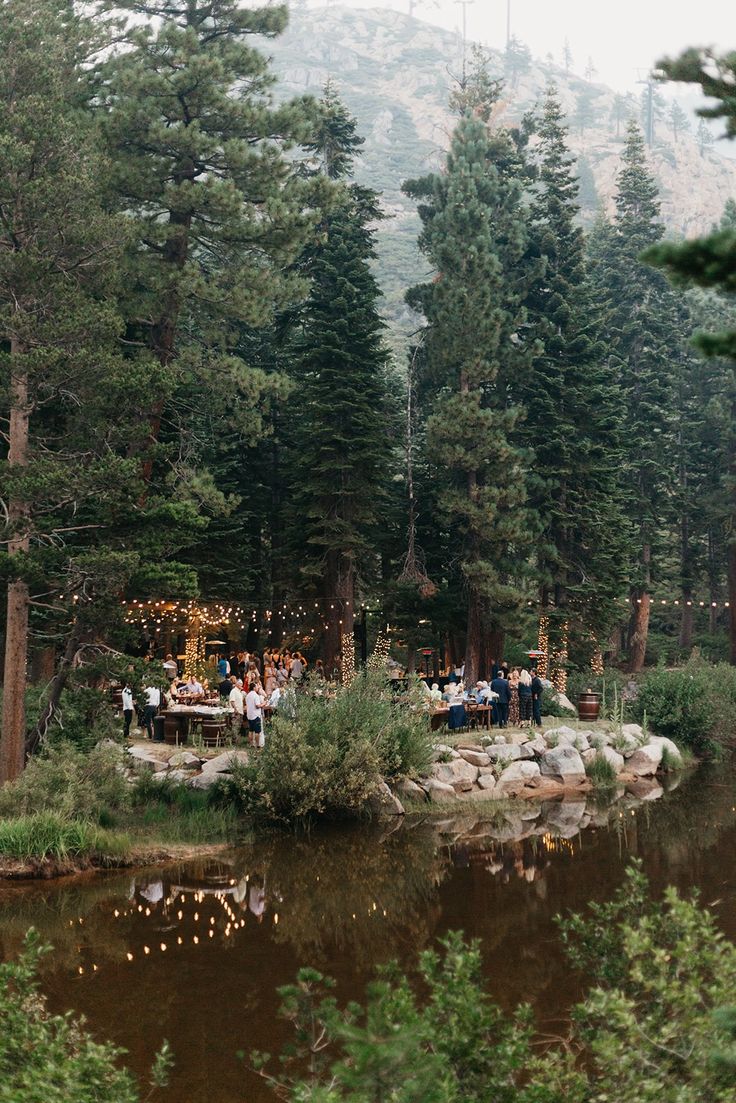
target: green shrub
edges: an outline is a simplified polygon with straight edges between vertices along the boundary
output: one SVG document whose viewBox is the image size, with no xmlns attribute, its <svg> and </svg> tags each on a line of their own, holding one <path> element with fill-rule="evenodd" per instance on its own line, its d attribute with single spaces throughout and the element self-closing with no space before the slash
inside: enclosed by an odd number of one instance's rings
<svg viewBox="0 0 736 1103">
<path fill-rule="evenodd" d="M 101 816 L 127 808 L 130 800 L 128 785 L 121 771 L 122 757 L 119 747 L 103 744 L 85 753 L 70 743 L 58 742 L 48 746 L 38 755 L 31 758 L 25 771 L 17 780 L 0 788 L 0 817 L 17 816 L 52 811 L 62 817 L 99 822 Z"/>
<path fill-rule="evenodd" d="M 358 812 L 375 789 L 380 778 L 419 773 L 428 768 L 433 753 L 427 713 L 419 691 L 414 688 L 398 699 L 380 674 L 369 672 L 357 676 L 349 687 L 339 687 L 333 699 L 306 693 L 297 695 L 292 715 L 277 715 L 269 727 L 264 749 L 247 765 L 240 764 L 233 770 L 232 780 L 220 783 L 220 799 L 234 799 L 244 811 L 280 820 L 289 820 L 314 814 L 333 815 Z"/>
<path fill-rule="evenodd" d="M 639 694 L 633 706 L 634 713 L 640 720 L 645 716 L 650 726 L 656 733 L 670 738 L 700 756 L 718 755 L 726 745 L 733 743 L 736 732 L 736 669 L 726 664 L 711 665 L 695 660 L 681 668 L 656 670 L 645 676 L 640 685 Z"/>
<path fill-rule="evenodd" d="M 596 788 L 611 788 L 616 784 L 617 778 L 616 770 L 610 762 L 603 756 L 597 755 L 586 766 L 586 774 Z"/>
<path fill-rule="evenodd" d="M 37 975 L 40 957 L 45 950 L 34 931 L 29 931 L 22 954 L 16 962 L 0 964 L 0 1099 L 5 1103 L 96 1103 L 137 1103 L 140 1097 L 132 1075 L 117 1065 L 124 1051 L 92 1039 L 82 1024 L 70 1015 L 51 1015 L 39 990 Z M 165 1044 L 156 1059 L 151 1076 L 151 1086 L 164 1087 L 169 1064 L 168 1048 Z"/>
<path fill-rule="evenodd" d="M 0 821 L 0 855 L 20 861 L 44 860 L 49 859 L 60 861 L 78 858 L 95 858 L 101 861 L 119 859 L 127 854 L 131 847 L 130 839 L 125 835 L 109 832 L 79 820 L 70 820 L 50 812 L 40 812 L 35 814 Z"/>
<path fill-rule="evenodd" d="M 133 804 L 141 826 L 153 834 L 158 841 L 196 844 L 212 842 L 235 837 L 238 832 L 238 821 L 235 807 L 214 798 L 214 790 L 196 790 L 179 783 L 146 771 L 137 777 L 132 794 Z"/>
</svg>

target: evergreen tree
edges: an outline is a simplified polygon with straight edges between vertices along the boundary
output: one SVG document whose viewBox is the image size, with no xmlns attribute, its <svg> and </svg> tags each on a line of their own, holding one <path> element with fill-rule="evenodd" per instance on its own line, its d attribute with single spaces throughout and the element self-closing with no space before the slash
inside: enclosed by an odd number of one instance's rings
<svg viewBox="0 0 736 1103">
<path fill-rule="evenodd" d="M 707 151 L 711 150 L 715 142 L 712 132 L 705 120 L 701 118 L 699 121 L 696 133 L 696 139 L 698 146 L 700 157 L 704 158 Z"/>
<path fill-rule="evenodd" d="M 682 134 L 687 133 L 690 129 L 690 121 L 688 116 L 677 101 L 673 100 L 670 105 L 668 116 L 668 120 L 672 131 L 674 142 L 678 142 Z"/>
<path fill-rule="evenodd" d="M 8 581 L 0 782 L 18 775 L 24 766 L 27 725 L 24 705 L 30 615 L 41 619 L 46 638 L 64 632 L 70 662 L 88 624 L 104 618 L 140 562 L 130 529 L 143 512 L 137 505 L 136 465 L 125 458 L 139 429 L 136 418 L 128 415 L 136 399 L 152 394 L 150 365 L 144 358 L 125 364 L 117 353 L 122 324 L 116 301 L 122 244 L 126 241 L 125 221 L 104 212 L 101 198 L 108 166 L 100 155 L 88 103 L 90 89 L 85 67 L 91 54 L 107 45 L 103 23 L 76 13 L 68 4 L 54 0 L 10 0 L 3 4 L 0 34 L 0 382 L 9 424 L 9 448 L 2 469 L 3 494 L 7 503 L 2 570 Z M 52 712 L 61 682 L 58 670 L 49 704 Z M 105 595 L 105 614 L 99 613 L 99 599 Z"/>
<path fill-rule="evenodd" d="M 573 122 L 582 137 L 587 130 L 597 125 L 600 117 L 600 106 L 598 102 L 602 94 L 602 90 L 588 83 L 589 84 L 581 84 L 577 93 L 575 111 Z"/>
<path fill-rule="evenodd" d="M 528 235 L 522 189 L 527 171 L 517 145 L 506 130 L 489 130 L 480 119 L 465 114 L 455 129 L 444 172 L 406 183 L 406 193 L 420 200 L 419 212 L 423 227 L 418 243 L 437 273 L 433 282 L 414 289 L 409 299 L 426 317 L 427 388 L 434 392 L 426 428 L 428 456 L 443 484 L 438 504 L 450 531 L 466 590 L 467 610 L 465 673 L 470 683 L 479 676 L 483 662 L 484 641 L 495 618 L 519 599 L 518 590 L 509 583 L 510 559 L 518 559 L 528 531 L 525 506 L 524 455 L 511 439 L 520 413 L 513 400 L 513 386 L 528 371 L 534 347 L 527 334 L 524 297 L 535 270 L 527 260 Z"/>
<path fill-rule="evenodd" d="M 585 267 L 583 232 L 577 224 L 578 185 L 575 176 L 575 160 L 568 150 L 561 106 L 554 87 L 547 94 L 538 128 L 539 189 L 532 206 L 532 236 L 534 249 L 544 261 L 544 272 L 531 289 L 528 301 L 529 323 L 543 346 L 533 363 L 533 371 L 522 391 L 526 415 L 519 428 L 520 441 L 535 454 L 530 476 L 530 505 L 540 519 L 542 531 L 536 545 L 543 608 L 553 614 L 555 631 L 550 633 L 550 651 L 566 652 L 568 632 L 597 640 L 606 637 L 615 619 L 614 603 L 626 581 L 628 533 L 623 511 L 619 472 L 622 455 L 621 394 L 601 336 Z"/>
<path fill-rule="evenodd" d="M 732 203 L 726 209 L 721 226 L 705 238 L 678 244 L 671 243 L 661 244 L 648 252 L 647 259 L 667 270 L 674 281 L 681 286 L 697 285 L 728 297 L 729 304 L 736 289 L 736 206 Z M 699 85 L 710 105 L 699 109 L 700 121 L 698 132 L 702 157 L 706 147 L 705 133 L 713 140 L 705 119 L 723 119 L 728 138 L 736 137 L 736 108 L 733 95 L 736 60 L 732 53 L 721 58 L 711 52 L 691 49 L 675 60 L 665 60 L 661 65 L 669 79 Z M 732 388 L 731 419 L 727 476 L 730 482 L 730 508 L 727 514 L 730 659 L 736 665 L 736 541 L 733 534 L 736 530 L 736 436 L 733 429 L 736 419 L 736 405 Z M 706 355 L 719 356 L 736 362 L 736 325 L 729 319 L 720 318 L 713 332 L 698 334 L 697 344 Z"/>
<path fill-rule="evenodd" d="M 115 183 L 120 207 L 133 220 L 139 241 L 130 253 L 127 277 L 132 296 L 125 312 L 134 320 L 128 339 L 146 346 L 160 363 L 160 398 L 140 415 L 149 428 L 142 436 L 142 472 L 149 479 L 168 397 L 168 417 L 181 432 L 180 413 L 192 391 L 206 404 L 212 395 L 229 393 L 231 410 L 240 409 L 249 417 L 269 381 L 232 354 L 242 324 L 266 326 L 277 308 L 300 293 L 293 263 L 311 233 L 313 218 L 305 209 L 305 185 L 285 151 L 310 135 L 314 109 L 307 99 L 274 105 L 268 60 L 251 45 L 256 37 L 272 38 L 283 31 L 288 16 L 284 5 L 245 9 L 234 0 L 129 0 L 117 6 L 132 15 L 128 46 L 103 67 L 101 88 L 108 110 L 107 131 L 115 162 Z"/>
<path fill-rule="evenodd" d="M 375 547 L 387 472 L 390 442 L 387 436 L 386 353 L 382 340 L 383 324 L 378 313 L 379 289 L 370 266 L 374 256 L 374 226 L 380 215 L 375 193 L 348 181 L 353 172 L 353 155 L 361 143 L 355 121 L 329 87 L 321 106 L 321 139 L 312 147 L 325 174 L 339 184 L 319 230 L 317 242 L 305 252 L 299 268 L 310 280 L 310 292 L 300 311 L 292 345 L 296 386 L 294 449 L 293 523 L 299 517 L 298 548 L 302 584 L 309 583 L 320 597 L 326 625 L 323 646 L 325 668 L 330 670 L 339 662 L 342 636 L 353 632 L 357 583 L 376 571 Z"/>
<path fill-rule="evenodd" d="M 651 583 L 662 547 L 662 531 L 668 519 L 675 467 L 674 420 L 678 375 L 689 325 L 686 313 L 663 278 L 639 259 L 643 250 L 660 239 L 663 233 L 656 182 L 647 166 L 642 134 L 636 124 L 630 122 L 618 183 L 614 224 L 602 228 L 593 243 L 593 275 L 603 315 L 606 338 L 623 397 L 625 454 L 624 465 L 629 517 L 635 528 L 634 541 L 636 566 L 631 577 L 630 600 L 633 608 L 629 636 L 629 668 L 640 671 L 644 661 L 648 633 Z"/>
</svg>

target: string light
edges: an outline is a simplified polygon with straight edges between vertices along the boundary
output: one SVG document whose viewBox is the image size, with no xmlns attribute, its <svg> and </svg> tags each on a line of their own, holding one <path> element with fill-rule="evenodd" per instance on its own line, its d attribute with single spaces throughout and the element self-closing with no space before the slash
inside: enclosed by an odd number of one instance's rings
<svg viewBox="0 0 736 1103">
<path fill-rule="evenodd" d="M 356 672 L 355 667 L 355 645 L 354 634 L 352 631 L 341 635 L 342 675 L 342 681 L 345 686 L 351 685 L 355 677 Z"/>
<path fill-rule="evenodd" d="M 546 678 L 548 673 L 549 624 L 549 618 L 546 614 L 539 618 L 538 639 L 538 650 L 542 653 L 538 659 L 537 664 L 537 670 L 540 677 Z"/>
</svg>

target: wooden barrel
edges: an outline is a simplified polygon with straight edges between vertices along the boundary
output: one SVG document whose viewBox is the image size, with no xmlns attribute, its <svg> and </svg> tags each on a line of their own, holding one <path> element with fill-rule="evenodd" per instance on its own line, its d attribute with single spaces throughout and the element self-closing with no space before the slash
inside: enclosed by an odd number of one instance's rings
<svg viewBox="0 0 736 1103">
<path fill-rule="evenodd" d="M 221 742 L 224 742 L 226 731 L 226 727 L 224 722 L 219 720 L 203 719 L 201 729 L 202 737 L 202 741 L 205 746 L 219 746 Z"/>
<path fill-rule="evenodd" d="M 113 706 L 118 710 L 122 710 L 123 703 L 122 692 L 122 688 L 112 687 L 110 692 Z"/>
<path fill-rule="evenodd" d="M 166 743 L 174 745 L 178 743 L 185 743 L 187 739 L 186 725 L 185 718 L 173 715 L 166 715 L 164 719 L 164 738 Z"/>
<path fill-rule="evenodd" d="M 578 713 L 579 719 L 593 722 L 599 718 L 601 699 L 600 694 L 592 692 L 587 692 L 579 694 L 578 703 Z"/>
</svg>

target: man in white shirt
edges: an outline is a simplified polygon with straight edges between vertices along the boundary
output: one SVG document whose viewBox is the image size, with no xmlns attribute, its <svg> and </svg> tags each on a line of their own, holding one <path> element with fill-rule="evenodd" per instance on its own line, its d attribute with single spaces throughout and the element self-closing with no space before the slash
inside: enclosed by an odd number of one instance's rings
<svg viewBox="0 0 736 1103">
<path fill-rule="evenodd" d="M 153 719 L 157 715 L 161 700 L 161 694 L 159 689 L 154 686 L 146 686 L 143 691 L 145 703 L 141 720 L 141 726 L 146 730 L 149 739 L 153 740 L 154 736 L 153 729 Z"/>
<path fill-rule="evenodd" d="M 164 671 L 167 677 L 170 682 L 177 678 L 178 674 L 178 664 L 172 654 L 167 654 L 163 666 Z"/>
<path fill-rule="evenodd" d="M 233 685 L 228 698 L 230 707 L 233 711 L 233 730 L 236 736 L 239 737 L 243 726 L 244 716 L 244 702 L 243 685 L 242 680 L 238 679 Z"/>
<path fill-rule="evenodd" d="M 258 747 L 263 745 L 262 715 L 262 708 L 265 703 L 265 699 L 253 686 L 246 696 L 245 701 L 249 733 L 249 741 L 252 747 Z"/>
<path fill-rule="evenodd" d="M 122 706 L 124 721 L 124 738 L 128 740 L 130 733 L 130 728 L 134 712 L 134 700 L 132 688 L 129 682 L 126 682 L 122 691 Z"/>
</svg>

